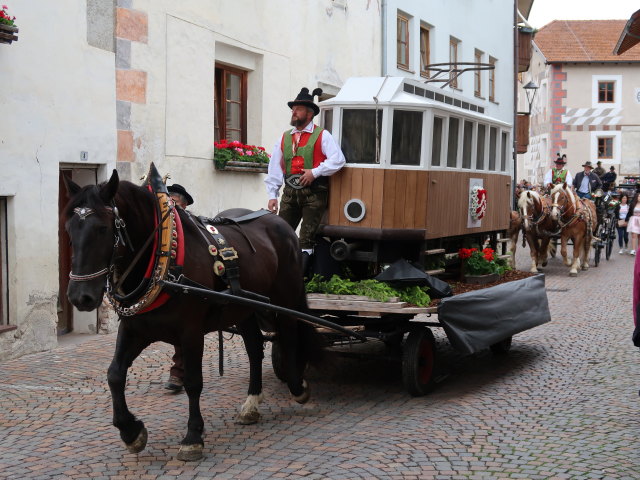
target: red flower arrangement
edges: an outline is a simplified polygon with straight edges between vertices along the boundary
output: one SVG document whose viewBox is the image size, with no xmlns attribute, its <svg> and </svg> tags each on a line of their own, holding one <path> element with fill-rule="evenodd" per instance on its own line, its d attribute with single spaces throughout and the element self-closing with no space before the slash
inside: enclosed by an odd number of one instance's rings
<svg viewBox="0 0 640 480">
<path fill-rule="evenodd" d="M 482 250 L 476 248 L 461 248 L 458 252 L 458 256 L 463 262 L 464 272 L 469 275 L 482 275 L 494 273 L 502 274 L 510 268 L 504 260 L 495 257 L 495 251 L 489 247 Z"/>
<path fill-rule="evenodd" d="M 214 161 L 217 168 L 224 169 L 225 165 L 230 161 L 251 162 L 264 164 L 268 164 L 270 156 L 263 147 L 244 144 L 238 141 L 232 141 L 222 140 L 219 142 L 214 142 Z"/>
<path fill-rule="evenodd" d="M 12 17 L 8 15 L 7 11 L 8 7 L 6 5 L 2 5 L 0 12 L 0 24 L 4 24 L 10 26 L 15 26 L 15 16 Z"/>
</svg>

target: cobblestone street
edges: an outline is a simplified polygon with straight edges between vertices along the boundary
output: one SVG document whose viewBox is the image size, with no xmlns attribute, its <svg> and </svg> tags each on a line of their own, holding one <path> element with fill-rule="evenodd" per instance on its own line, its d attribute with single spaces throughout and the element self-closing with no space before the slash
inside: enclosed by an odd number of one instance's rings
<svg viewBox="0 0 640 480">
<path fill-rule="evenodd" d="M 450 374 L 433 393 L 419 399 L 408 396 L 402 385 L 399 363 L 373 359 L 330 358 L 326 366 L 308 373 L 313 399 L 303 407 L 292 401 L 286 388 L 272 373 L 268 346 L 264 374 L 265 396 L 259 425 L 238 426 L 232 420 L 246 396 L 248 363 L 239 338 L 225 343 L 225 376 L 218 377 L 216 335 L 207 336 L 204 390 L 201 403 L 205 424 L 205 459 L 187 463 L 176 460 L 179 443 L 186 430 L 187 394 L 172 394 L 163 388 L 174 349 L 164 344 L 153 344 L 133 363 L 127 386 L 129 409 L 145 422 L 150 434 L 146 450 L 139 454 L 128 454 L 111 422 L 111 403 L 105 374 L 114 350 L 115 335 L 95 336 L 84 342 L 0 363 L 0 479 L 79 479 L 330 478 L 417 478 L 639 478 L 637 443 L 640 433 L 637 418 L 640 382 L 638 350 L 632 345 L 631 282 L 634 257 L 618 254 L 616 249 L 610 259 L 572 279 L 558 257 L 545 270 L 552 322 L 515 336 L 509 356 L 493 357 L 488 351 L 465 357 L 451 350 L 442 332 L 436 331 L 440 352 Z M 518 268 L 529 269 L 528 251 L 519 249 Z"/>
</svg>

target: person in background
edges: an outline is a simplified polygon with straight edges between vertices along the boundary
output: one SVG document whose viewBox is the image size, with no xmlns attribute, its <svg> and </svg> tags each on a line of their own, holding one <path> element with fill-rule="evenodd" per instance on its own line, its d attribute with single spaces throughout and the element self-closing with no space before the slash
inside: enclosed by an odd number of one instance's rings
<svg viewBox="0 0 640 480">
<path fill-rule="evenodd" d="M 602 178 L 605 174 L 606 173 L 603 167 L 602 168 L 602 163 L 601 161 L 597 161 L 597 165 L 593 172 L 594 173 L 602 180 Z"/>
<path fill-rule="evenodd" d="M 611 191 L 615 188 L 615 182 L 617 178 L 617 174 L 615 171 L 615 167 L 611 165 L 609 172 L 605 173 L 603 177 L 601 178 L 604 184 L 605 183 L 609 183 Z"/>
<path fill-rule="evenodd" d="M 630 204 L 628 213 L 625 218 L 627 225 L 627 232 L 631 234 L 631 249 L 630 254 L 635 256 L 638 245 L 638 241 L 640 237 L 640 204 L 638 204 L 638 197 L 640 190 L 640 185 L 636 185 L 636 191 Z"/>
<path fill-rule="evenodd" d="M 177 346 L 174 346 L 174 354 L 172 358 L 173 364 L 170 368 L 169 380 L 165 383 L 165 388 L 177 393 L 183 389 L 184 370 L 181 347 Z M 174 184 L 167 187 L 170 196 L 174 201 L 177 207 L 184 209 L 189 205 L 193 204 L 194 200 L 184 187 L 178 184 Z"/>
<path fill-rule="evenodd" d="M 302 88 L 295 100 L 287 102 L 292 114 L 290 123 L 293 128 L 284 132 L 274 146 L 268 168 L 268 174 L 265 182 L 269 200 L 267 208 L 273 213 L 277 213 L 295 230 L 301 222 L 299 239 L 302 252 L 302 267 L 304 275 L 308 273 L 315 244 L 315 234 L 327 206 L 329 185 L 328 177 L 339 171 L 346 162 L 344 155 L 330 132 L 314 125 L 313 118 L 321 111 L 313 101 L 313 97 L 322 95 L 322 90 L 317 88 L 310 94 L 308 88 Z M 280 187 L 285 184 L 280 206 L 277 199 Z"/>
<path fill-rule="evenodd" d="M 573 184 L 573 178 L 570 172 L 565 168 L 566 162 L 566 154 L 560 156 L 560 153 L 557 153 L 557 157 L 555 160 L 555 167 L 547 171 L 544 178 L 544 185 L 550 190 L 554 186 L 558 184 L 562 184 L 566 182 L 569 186 Z"/>
<path fill-rule="evenodd" d="M 579 197 L 582 198 L 592 199 L 592 192 L 601 187 L 602 186 L 602 182 L 598 176 L 593 171 L 592 163 L 590 161 L 586 161 L 582 166 L 585 170 L 583 172 L 579 172 L 575 177 L 573 181 L 573 185 Z"/>
<path fill-rule="evenodd" d="M 628 249 L 628 237 L 626 216 L 629 210 L 629 198 L 627 194 L 622 194 L 619 198 L 619 204 L 616 206 L 615 211 L 616 225 L 618 241 L 620 249 L 619 254 L 624 254 Z"/>
</svg>

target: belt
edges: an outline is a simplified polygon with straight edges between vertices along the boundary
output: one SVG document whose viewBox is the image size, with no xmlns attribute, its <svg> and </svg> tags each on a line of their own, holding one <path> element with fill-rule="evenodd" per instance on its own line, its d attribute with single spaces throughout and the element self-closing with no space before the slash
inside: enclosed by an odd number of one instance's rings
<svg viewBox="0 0 640 480">
<path fill-rule="evenodd" d="M 315 186 L 325 185 L 326 187 L 328 184 L 328 177 L 324 176 L 317 177 L 312 183 L 311 185 L 304 186 L 300 184 L 300 178 L 303 176 L 300 174 L 292 174 L 290 175 L 285 175 L 285 183 L 292 188 L 298 190 Z"/>
</svg>

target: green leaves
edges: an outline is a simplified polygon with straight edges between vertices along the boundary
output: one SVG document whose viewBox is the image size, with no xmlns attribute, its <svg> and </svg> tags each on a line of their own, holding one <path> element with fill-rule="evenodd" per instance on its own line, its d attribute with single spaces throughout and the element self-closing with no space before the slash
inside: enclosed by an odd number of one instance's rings
<svg viewBox="0 0 640 480">
<path fill-rule="evenodd" d="M 323 280 L 323 276 L 315 275 L 306 285 L 306 293 L 318 293 L 338 295 L 362 295 L 382 302 L 386 302 L 393 297 L 398 297 L 403 301 L 422 307 L 427 306 L 431 301 L 430 296 L 426 293 L 427 287 L 422 287 L 414 286 L 399 288 L 394 288 L 385 283 L 370 279 L 357 281 L 353 281 L 334 275 L 327 281 Z"/>
</svg>

